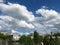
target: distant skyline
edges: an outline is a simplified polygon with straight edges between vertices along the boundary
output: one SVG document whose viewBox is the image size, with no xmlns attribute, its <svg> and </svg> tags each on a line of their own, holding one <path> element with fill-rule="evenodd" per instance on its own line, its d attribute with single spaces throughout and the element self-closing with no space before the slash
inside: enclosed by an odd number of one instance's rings
<svg viewBox="0 0 60 45">
<path fill-rule="evenodd" d="M 16 32 L 25 33 L 23 34 L 33 32 L 34 30 L 38 30 L 36 31 L 40 34 L 48 34 L 46 33 L 50 34 L 50 32 L 60 32 L 60 0 L 0 0 L 0 30 L 6 30 L 10 31 L 14 30 Z"/>
</svg>

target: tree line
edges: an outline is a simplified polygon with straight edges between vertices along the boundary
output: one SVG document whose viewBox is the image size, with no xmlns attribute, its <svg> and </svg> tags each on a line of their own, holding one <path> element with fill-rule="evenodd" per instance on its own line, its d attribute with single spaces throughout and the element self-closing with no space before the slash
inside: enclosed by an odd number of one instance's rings
<svg viewBox="0 0 60 45">
<path fill-rule="evenodd" d="M 22 44 L 20 45 L 60 45 L 60 37 L 58 39 L 58 35 L 59 37 L 60 35 L 60 33 L 54 33 L 53 35 L 51 31 L 51 34 L 47 34 L 43 36 L 42 35 L 38 35 L 40 34 L 36 31 L 34 31 L 34 33 L 33 38 L 30 37 L 31 35 L 26 36 L 24 35 L 20 37 L 19 42 L 20 43 Z"/>
<path fill-rule="evenodd" d="M 36 31 L 34 31 L 33 35 L 29 35 L 25 36 L 27 35 L 22 35 L 19 39 L 18 41 L 15 41 L 20 43 L 20 45 L 60 45 L 60 38 L 57 37 L 60 36 L 60 33 L 54 33 L 53 35 L 51 31 L 51 34 L 47 34 L 43 36 L 42 35 L 38 35 L 40 34 Z M 5 35 L 1 33 L 0 34 L 0 40 L 2 40 L 6 42 L 6 45 L 7 45 L 7 42 L 12 43 L 10 42 L 15 42 L 11 39 L 13 39 L 13 35 Z M 31 37 L 32 36 L 34 37 Z"/>
</svg>

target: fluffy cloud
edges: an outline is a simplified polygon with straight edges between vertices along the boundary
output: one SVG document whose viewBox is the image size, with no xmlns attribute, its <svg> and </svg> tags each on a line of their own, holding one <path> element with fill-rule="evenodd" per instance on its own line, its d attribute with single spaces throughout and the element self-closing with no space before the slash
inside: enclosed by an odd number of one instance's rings
<svg viewBox="0 0 60 45">
<path fill-rule="evenodd" d="M 22 20 L 18 20 L 12 17 L 8 16 L 0 16 L 0 21 L 1 25 L 4 25 L 2 26 L 6 25 L 8 27 L 9 25 L 9 28 L 15 28 L 13 29 L 18 28 L 16 29 L 21 28 L 33 29 L 35 27 L 30 23 L 28 24 L 27 22 Z"/>
<path fill-rule="evenodd" d="M 43 27 L 44 26 L 46 27 L 41 29 L 45 30 L 51 32 L 51 31 L 54 32 L 59 32 L 60 28 L 59 26 L 60 24 L 60 13 L 56 11 L 51 9 L 49 10 L 50 9 L 40 8 L 42 9 L 38 9 L 36 12 L 36 14 L 40 14 L 41 16 L 42 17 L 38 17 L 35 19 L 39 21 L 38 22 L 42 23 Z M 39 18 L 41 19 L 38 19 Z"/>
<path fill-rule="evenodd" d="M 8 3 L 8 5 L 6 4 L 0 4 L 0 9 L 2 12 L 3 13 L 13 17 L 14 18 L 16 18 L 20 20 L 20 19 L 23 20 L 34 21 L 34 17 L 35 18 L 32 12 L 28 11 L 26 7 L 22 5 L 18 4 L 16 4 Z"/>
<path fill-rule="evenodd" d="M 14 29 L 14 30 L 19 30 L 19 29 L 33 29 L 34 28 L 34 25 L 32 23 L 30 23 L 31 21 L 34 21 L 35 18 L 35 16 L 33 15 L 33 13 L 27 10 L 26 6 L 23 5 L 20 5 L 20 4 L 12 4 L 12 3 L 8 3 L 8 4 L 0 3 L 0 10 L 2 13 L 0 17 L 0 25 L 1 27 L 0 28 L 1 28 L 1 30 L 11 30 Z M 29 23 L 28 23 L 29 22 Z"/>
<path fill-rule="evenodd" d="M 51 10 L 45 9 L 41 8 L 43 9 L 39 9 L 35 12 L 38 14 L 42 14 L 41 15 L 46 18 L 55 17 L 58 15 L 58 12 L 54 11 L 56 10 L 49 9 Z"/>
<path fill-rule="evenodd" d="M 22 29 L 24 30 L 29 29 L 30 30 L 35 28 L 33 24 L 31 23 L 29 23 L 23 20 L 18 20 L 12 17 L 8 16 L 0 16 L 0 32 L 2 32 L 10 34 L 16 33 L 22 35 L 23 35 L 23 33 L 16 31 Z"/>
<path fill-rule="evenodd" d="M 24 28 L 24 27 L 29 28 L 34 28 L 34 27 L 31 23 L 29 24 L 26 23 L 26 21 L 19 21 L 18 24 L 20 26 Z"/>
<path fill-rule="evenodd" d="M 15 30 L 24 29 L 24 30 L 27 29 L 31 30 L 29 29 L 37 30 L 40 34 L 44 34 L 49 33 L 52 31 L 53 32 L 58 32 L 60 29 L 60 25 L 59 27 L 60 23 L 60 13 L 54 10 L 50 9 L 46 9 L 46 8 L 44 5 L 40 10 L 39 8 L 36 12 L 36 14 L 40 14 L 42 16 L 40 17 L 35 17 L 33 13 L 30 11 L 28 11 L 26 6 L 18 4 L 11 4 L 13 3 L 3 4 L 1 2 L 0 6 L 0 10 L 2 13 L 0 16 L 0 30 L 12 30 L 13 33 L 18 31 Z"/>
<path fill-rule="evenodd" d="M 23 29 L 24 30 L 29 29 L 30 30 L 35 28 L 33 24 L 31 22 L 35 20 L 35 17 L 32 12 L 28 11 L 26 7 L 26 6 L 18 4 L 7 3 L 9 4 L 0 3 L 0 10 L 2 13 L 0 15 L 0 31 L 5 30 L 7 30 L 4 32 L 9 31 L 11 32 L 9 33 L 13 33 L 10 31 L 14 30 L 15 30 L 16 34 L 17 32 L 17 30 Z M 13 31 L 13 32 L 14 32 L 15 31 Z"/>
</svg>

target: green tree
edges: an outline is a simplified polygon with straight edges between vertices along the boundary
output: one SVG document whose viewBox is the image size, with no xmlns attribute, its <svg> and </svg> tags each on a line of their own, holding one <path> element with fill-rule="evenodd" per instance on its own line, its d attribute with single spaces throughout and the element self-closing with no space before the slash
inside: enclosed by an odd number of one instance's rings
<svg viewBox="0 0 60 45">
<path fill-rule="evenodd" d="M 2 39 L 4 39 L 4 34 L 2 33 L 0 33 L 0 39 L 4 40 Z"/>
<path fill-rule="evenodd" d="M 8 45 L 9 40 L 11 43 L 13 36 L 11 35 L 5 35 L 2 33 L 0 33 L 0 40 L 3 40 L 1 41 L 6 43 L 6 45 Z"/>
<path fill-rule="evenodd" d="M 55 32 L 53 36 L 60 36 L 60 33 L 58 31 L 56 34 Z"/>
<path fill-rule="evenodd" d="M 33 45 L 33 39 L 31 37 L 27 36 L 27 40 L 26 45 Z"/>
<path fill-rule="evenodd" d="M 49 40 L 50 42 L 49 38 L 49 35 L 45 35 L 43 41 L 44 45 L 49 45 Z"/>
<path fill-rule="evenodd" d="M 26 36 L 24 35 L 20 37 L 19 41 L 21 44 L 25 44 L 26 42 Z"/>
<path fill-rule="evenodd" d="M 55 39 L 55 45 L 60 45 L 60 39 L 56 38 L 58 39 Z"/>
<path fill-rule="evenodd" d="M 60 36 L 60 33 L 56 33 L 54 34 L 55 38 L 55 45 L 60 45 L 60 38 L 57 37 Z"/>
<path fill-rule="evenodd" d="M 51 31 L 50 40 L 50 45 L 54 45 L 54 38 L 52 37 L 54 37 Z"/>
<path fill-rule="evenodd" d="M 40 44 L 40 40 L 41 42 L 40 37 L 37 31 L 34 31 L 34 38 L 33 36 L 34 44 L 36 45 Z"/>
<path fill-rule="evenodd" d="M 20 43 L 24 45 L 32 45 L 33 43 L 33 39 L 31 39 L 31 37 L 23 35 L 22 37 L 21 35 L 21 38 L 19 40 Z"/>
</svg>

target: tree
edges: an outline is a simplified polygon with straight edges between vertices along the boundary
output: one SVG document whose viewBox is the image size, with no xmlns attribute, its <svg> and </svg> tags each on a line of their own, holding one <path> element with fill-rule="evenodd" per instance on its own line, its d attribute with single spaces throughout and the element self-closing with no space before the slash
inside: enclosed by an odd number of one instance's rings
<svg viewBox="0 0 60 45">
<path fill-rule="evenodd" d="M 58 32 L 53 34 L 55 35 L 53 36 L 60 36 L 60 33 Z"/>
<path fill-rule="evenodd" d="M 34 44 L 37 45 L 40 43 L 40 37 L 38 33 L 36 32 L 38 31 L 34 31 L 34 35 L 33 40 L 34 40 Z"/>
<path fill-rule="evenodd" d="M 60 33 L 56 33 L 54 34 L 55 38 L 55 45 L 60 45 L 60 38 L 57 37 L 60 36 Z"/>
<path fill-rule="evenodd" d="M 54 45 L 54 40 L 52 32 L 51 31 L 50 40 L 50 45 Z"/>
<path fill-rule="evenodd" d="M 19 41 L 21 44 L 25 44 L 26 42 L 26 36 L 24 35 L 20 37 Z"/>
<path fill-rule="evenodd" d="M 33 45 L 33 39 L 31 37 L 27 36 L 27 38 L 26 42 L 27 40 L 26 45 Z"/>
<path fill-rule="evenodd" d="M 60 39 L 56 38 L 55 41 L 55 45 L 60 45 Z"/>
<path fill-rule="evenodd" d="M 0 39 L 3 40 L 4 38 L 4 34 L 2 33 L 0 33 Z"/>
<path fill-rule="evenodd" d="M 49 45 L 49 40 L 50 42 L 49 37 L 49 35 L 45 35 L 43 39 L 43 41 L 44 45 Z"/>
<path fill-rule="evenodd" d="M 33 39 L 31 39 L 31 37 L 23 35 L 22 37 L 21 35 L 21 38 L 19 40 L 20 43 L 24 45 L 32 45 L 33 43 Z"/>
<path fill-rule="evenodd" d="M 7 45 L 8 45 L 9 40 L 11 43 L 13 36 L 14 35 L 5 35 L 2 33 L 0 33 L 0 38 L 2 41 L 3 43 L 3 40 L 6 44 Z"/>
</svg>

